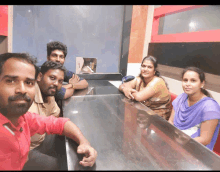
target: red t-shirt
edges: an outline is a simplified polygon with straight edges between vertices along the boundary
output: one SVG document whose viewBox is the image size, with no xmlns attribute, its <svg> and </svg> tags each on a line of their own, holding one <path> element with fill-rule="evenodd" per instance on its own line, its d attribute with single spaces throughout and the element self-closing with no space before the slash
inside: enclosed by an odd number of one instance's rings
<svg viewBox="0 0 220 172">
<path fill-rule="evenodd" d="M 37 133 L 42 134 L 46 132 L 48 134 L 57 134 L 61 135 L 63 132 L 64 124 L 70 119 L 66 118 L 57 118 L 53 116 L 46 117 L 40 116 L 38 114 L 27 112 L 27 113 L 19 117 L 18 122 L 16 126 L 12 124 L 10 120 L 9 120 L 4 116 L 0 113 L 0 170 L 22 170 L 25 163 L 27 159 L 30 146 L 30 137 Z M 10 127 L 5 126 L 5 124 L 10 125 Z"/>
</svg>

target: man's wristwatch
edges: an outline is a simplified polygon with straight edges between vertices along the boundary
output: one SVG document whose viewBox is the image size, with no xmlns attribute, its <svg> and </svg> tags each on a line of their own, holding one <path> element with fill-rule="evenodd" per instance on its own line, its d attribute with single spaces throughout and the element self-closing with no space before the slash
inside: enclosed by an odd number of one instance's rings
<svg viewBox="0 0 220 172">
<path fill-rule="evenodd" d="M 75 89 L 74 83 L 73 85 L 72 83 L 72 88 Z"/>
</svg>

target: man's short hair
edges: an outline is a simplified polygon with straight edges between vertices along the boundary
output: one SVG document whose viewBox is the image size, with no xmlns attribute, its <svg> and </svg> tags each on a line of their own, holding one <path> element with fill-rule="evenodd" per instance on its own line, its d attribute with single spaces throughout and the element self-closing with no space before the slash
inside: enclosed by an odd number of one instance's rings
<svg viewBox="0 0 220 172">
<path fill-rule="evenodd" d="M 2 72 L 2 68 L 4 64 L 7 60 L 11 58 L 15 58 L 23 61 L 33 65 L 35 68 L 35 79 L 37 78 L 38 72 L 38 67 L 36 66 L 37 60 L 38 59 L 34 57 L 29 55 L 28 53 L 3 53 L 5 54 L 0 54 L 0 75 Z"/>
<path fill-rule="evenodd" d="M 52 51 L 56 50 L 60 50 L 63 51 L 64 55 L 65 58 L 67 54 L 67 46 L 64 44 L 58 41 L 52 41 L 54 42 L 49 42 L 47 45 L 47 56 L 50 56 L 52 52 Z"/>
<path fill-rule="evenodd" d="M 50 61 L 46 61 L 46 63 L 45 61 L 41 67 L 40 72 L 44 75 L 48 70 L 53 69 L 58 69 L 63 71 L 64 72 L 64 76 L 65 76 L 66 70 L 64 66 L 58 62 Z"/>
</svg>

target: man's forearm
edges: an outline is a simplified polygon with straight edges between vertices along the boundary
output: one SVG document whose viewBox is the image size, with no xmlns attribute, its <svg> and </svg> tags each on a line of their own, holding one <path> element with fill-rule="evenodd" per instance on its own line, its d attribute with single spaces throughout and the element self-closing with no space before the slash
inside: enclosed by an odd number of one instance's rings
<svg viewBox="0 0 220 172">
<path fill-rule="evenodd" d="M 66 85 L 61 86 L 64 87 L 66 89 L 63 99 L 66 99 L 72 96 L 75 90 L 80 89 L 84 89 L 88 87 L 88 84 L 86 80 L 82 80 L 77 83 L 73 83 L 75 84 L 70 83 Z"/>
<path fill-rule="evenodd" d="M 75 90 L 75 88 L 74 90 L 72 84 L 67 84 L 70 85 L 68 88 L 67 87 L 64 95 L 64 98 L 62 99 L 66 99 L 72 96 Z"/>
<path fill-rule="evenodd" d="M 63 85 L 61 86 L 67 89 L 72 88 L 74 86 L 71 84 L 65 84 L 67 85 Z"/>
<path fill-rule="evenodd" d="M 88 87 L 88 83 L 85 79 L 78 82 L 79 83 L 74 83 L 73 85 L 74 89 L 84 89 Z"/>
<path fill-rule="evenodd" d="M 85 138 L 80 130 L 73 122 L 69 121 L 67 121 L 64 126 L 63 135 L 65 135 L 65 136 L 70 138 L 76 142 L 76 143 L 81 144 L 88 144 L 90 145 L 89 141 Z"/>
<path fill-rule="evenodd" d="M 67 121 L 64 125 L 64 127 L 63 134 L 67 137 L 71 138 L 73 140 L 77 143 L 78 143 L 77 152 L 79 154 L 84 154 L 82 160 L 78 163 L 83 166 L 88 166 L 92 167 L 94 164 L 97 157 L 97 151 L 92 147 L 91 146 L 89 142 L 83 135 L 79 128 L 73 123 L 71 121 Z"/>
</svg>

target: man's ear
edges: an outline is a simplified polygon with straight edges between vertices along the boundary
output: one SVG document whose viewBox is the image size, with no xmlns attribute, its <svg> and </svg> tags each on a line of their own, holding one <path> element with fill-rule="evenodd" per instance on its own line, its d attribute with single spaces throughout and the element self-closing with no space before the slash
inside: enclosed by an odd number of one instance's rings
<svg viewBox="0 0 220 172">
<path fill-rule="evenodd" d="M 37 77 L 37 81 L 41 81 L 41 80 L 43 76 L 43 75 L 40 71 Z"/>
<path fill-rule="evenodd" d="M 47 61 L 50 61 L 50 59 L 48 55 L 47 57 Z"/>
</svg>

